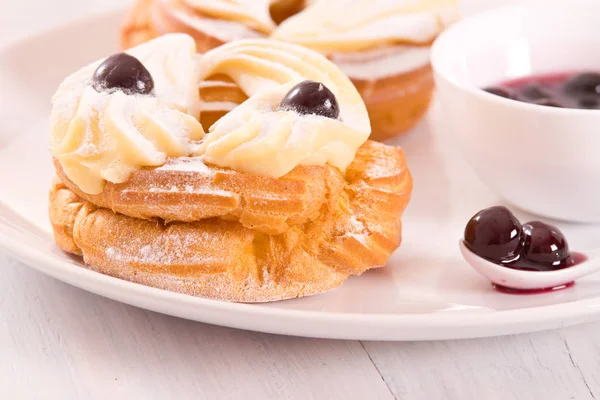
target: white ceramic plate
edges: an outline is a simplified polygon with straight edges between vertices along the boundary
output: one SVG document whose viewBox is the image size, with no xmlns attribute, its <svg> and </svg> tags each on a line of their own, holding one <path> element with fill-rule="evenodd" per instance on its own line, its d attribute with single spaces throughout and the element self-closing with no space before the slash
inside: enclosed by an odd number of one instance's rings
<svg viewBox="0 0 600 400">
<path fill-rule="evenodd" d="M 500 202 L 477 179 L 459 156 L 437 110 L 433 108 L 428 118 L 416 131 L 397 142 L 405 148 L 415 181 L 414 196 L 404 220 L 404 242 L 387 267 L 349 280 L 338 289 L 319 296 L 261 305 L 233 304 L 176 294 L 115 279 L 85 269 L 77 259 L 67 256 L 54 246 L 47 217 L 47 192 L 53 173 L 48 150 L 48 129 L 49 99 L 62 78 L 86 63 L 117 50 L 117 35 L 121 14 L 114 13 L 73 24 L 31 38 L 0 51 L 0 83 L 2 104 L 0 112 L 0 244 L 5 251 L 44 273 L 88 291 L 139 307 L 184 318 L 226 326 L 274 333 L 329 338 L 377 340 L 423 340 L 465 338 L 508 334 L 547 329 L 586 322 L 600 317 L 600 276 L 585 278 L 570 290 L 540 295 L 518 296 L 498 293 L 461 259 L 457 243 L 467 219 L 479 209 Z M 592 239 L 600 233 L 600 227 L 561 224 L 574 249 L 593 248 Z M 532 217 L 520 214 L 523 219 Z"/>
</svg>

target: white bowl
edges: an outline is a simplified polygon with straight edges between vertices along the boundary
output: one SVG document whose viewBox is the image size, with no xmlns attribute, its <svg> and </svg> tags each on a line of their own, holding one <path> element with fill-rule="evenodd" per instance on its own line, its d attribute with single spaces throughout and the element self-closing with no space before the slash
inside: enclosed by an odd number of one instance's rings
<svg viewBox="0 0 600 400">
<path fill-rule="evenodd" d="M 435 72 L 438 94 L 449 129 L 468 161 L 482 180 L 495 192 L 513 205 L 536 214 L 558 219 L 582 222 L 600 222 L 600 110 L 581 110 L 547 107 L 523 103 L 495 96 L 480 89 L 503 81 L 534 74 L 591 70 L 600 71 L 600 0 L 571 0 L 558 2 L 544 1 L 496 9 L 463 20 L 446 31 L 435 43 L 432 50 L 432 64 Z"/>
</svg>

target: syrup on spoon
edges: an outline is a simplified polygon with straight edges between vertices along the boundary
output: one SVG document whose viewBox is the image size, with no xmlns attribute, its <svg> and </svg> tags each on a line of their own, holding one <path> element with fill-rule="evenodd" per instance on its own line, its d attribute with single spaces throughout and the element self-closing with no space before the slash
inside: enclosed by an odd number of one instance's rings
<svg viewBox="0 0 600 400">
<path fill-rule="evenodd" d="M 538 221 L 530 222 L 522 225 L 508 209 L 500 206 L 488 208 L 477 213 L 469 222 L 465 230 L 465 237 L 459 244 L 463 257 L 475 270 L 491 281 L 496 289 L 503 292 L 525 294 L 548 292 L 571 287 L 575 280 L 600 270 L 600 251 L 585 254 L 570 252 L 567 240 L 558 228 Z"/>
</svg>

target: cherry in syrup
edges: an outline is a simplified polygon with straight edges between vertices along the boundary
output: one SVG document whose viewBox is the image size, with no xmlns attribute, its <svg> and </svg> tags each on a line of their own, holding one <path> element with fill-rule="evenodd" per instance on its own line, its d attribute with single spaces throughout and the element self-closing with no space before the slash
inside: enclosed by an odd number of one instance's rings
<svg viewBox="0 0 600 400">
<path fill-rule="evenodd" d="M 586 260 L 583 254 L 570 252 L 567 240 L 560 230 L 554 226 L 538 221 L 533 221 L 522 225 L 516 217 L 506 207 L 496 206 L 478 212 L 468 223 L 465 230 L 464 243 L 474 253 L 494 263 L 506 268 L 536 272 L 542 272 L 553 271 L 574 266 Z M 544 288 L 533 291 L 523 291 L 530 293 L 534 292 L 539 293 L 555 290 L 557 288 Z M 520 292 L 518 289 L 509 289 L 498 286 L 494 286 L 500 291 Z"/>
<path fill-rule="evenodd" d="M 518 220 L 506 207 L 500 206 L 496 206 L 481 211 L 471 218 L 465 229 L 464 236 L 465 243 L 470 250 L 482 257 L 495 262 L 508 262 L 518 258 L 522 245 L 522 226 Z"/>
</svg>

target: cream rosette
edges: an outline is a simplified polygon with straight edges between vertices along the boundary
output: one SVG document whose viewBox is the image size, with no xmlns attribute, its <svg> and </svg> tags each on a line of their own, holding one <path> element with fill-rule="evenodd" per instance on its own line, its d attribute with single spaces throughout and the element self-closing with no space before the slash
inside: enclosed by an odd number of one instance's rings
<svg viewBox="0 0 600 400">
<path fill-rule="evenodd" d="M 197 150 L 199 141 L 204 135 L 204 131 L 198 120 L 200 102 L 197 85 L 200 74 L 195 42 L 191 37 L 181 34 L 172 34 L 153 40 L 126 52 L 138 59 L 151 74 L 154 84 L 153 92 L 148 95 L 128 94 L 120 90 L 108 92 L 94 89 L 92 79 L 95 71 L 104 60 L 98 61 L 69 76 L 60 86 L 53 98 L 53 107 L 51 119 L 51 151 L 69 178 L 83 191 L 89 194 L 101 194 L 105 181 L 122 184 L 136 169 L 163 165 L 169 157 L 189 156 Z"/>
<path fill-rule="evenodd" d="M 300 13 L 282 23 L 273 33 L 273 38 L 299 44 L 323 53 L 346 52 L 360 51 L 398 44 L 429 44 L 452 22 L 458 18 L 458 10 L 455 0 L 329 0 L 325 1 L 317 1 Z"/>
<path fill-rule="evenodd" d="M 206 53 L 201 62 L 201 80 L 217 75 L 225 75 L 232 80 L 248 95 L 249 99 L 217 121 L 204 138 L 197 153 L 207 163 L 240 171 L 278 178 L 286 174 L 299 165 L 330 165 L 343 170 L 352 162 L 358 149 L 370 136 L 370 123 L 366 108 L 359 94 L 351 82 L 337 66 L 318 53 L 297 45 L 269 40 L 256 39 L 233 42 Z M 340 109 L 339 118 L 334 119 L 314 114 L 302 114 L 292 110 L 279 108 L 281 101 L 293 86 L 305 80 L 321 82 L 335 95 Z M 210 103 L 203 106 L 210 108 Z"/>
<path fill-rule="evenodd" d="M 270 15 L 270 7 L 273 0 L 182 0 L 184 4 L 205 16 L 211 18 L 221 19 L 234 22 L 238 22 L 261 33 L 268 34 L 273 31 L 276 26 Z"/>
</svg>

